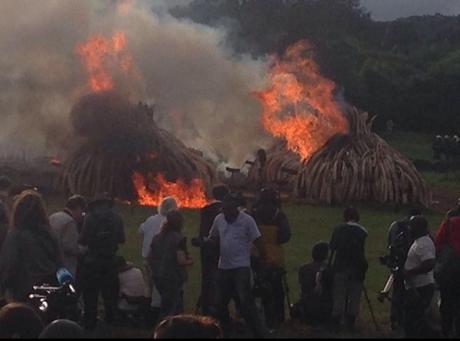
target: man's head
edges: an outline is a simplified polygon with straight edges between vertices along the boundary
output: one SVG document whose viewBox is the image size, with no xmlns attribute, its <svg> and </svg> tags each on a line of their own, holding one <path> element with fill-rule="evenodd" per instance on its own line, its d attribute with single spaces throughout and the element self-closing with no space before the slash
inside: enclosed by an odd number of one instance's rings
<svg viewBox="0 0 460 341">
<path fill-rule="evenodd" d="M 180 339 L 184 338 L 207 339 L 218 339 L 223 338 L 222 330 L 216 320 L 210 317 L 195 315 L 177 315 L 168 317 L 159 323 L 154 332 L 154 339 L 161 339 L 176 338 Z"/>
<path fill-rule="evenodd" d="M 173 196 L 170 196 L 163 198 L 158 209 L 159 214 L 166 217 L 169 212 L 176 210 L 178 210 L 178 206 L 176 201 L 174 197 Z"/>
<path fill-rule="evenodd" d="M 411 208 L 408 213 L 408 217 L 411 218 L 409 217 L 417 216 L 422 214 L 421 210 L 418 208 Z"/>
<path fill-rule="evenodd" d="M 63 319 L 58 319 L 49 324 L 42 332 L 39 336 L 39 339 L 76 339 L 74 338 L 80 339 L 84 338 L 84 331 L 82 327 L 74 321 Z"/>
<path fill-rule="evenodd" d="M 273 188 L 269 187 L 266 187 L 261 190 L 260 194 L 259 203 L 262 204 L 270 204 L 276 206 L 280 206 L 279 198 L 279 194 L 278 191 Z"/>
<path fill-rule="evenodd" d="M 327 242 L 318 242 L 313 246 L 312 253 L 312 257 L 315 262 L 322 262 L 327 259 L 329 251 L 329 246 Z"/>
<path fill-rule="evenodd" d="M 73 195 L 67 200 L 66 207 L 71 213 L 73 218 L 79 223 L 83 220 L 84 214 L 85 211 L 87 206 L 87 202 L 85 198 L 83 196 L 79 195 Z"/>
<path fill-rule="evenodd" d="M 0 309 L 0 338 L 37 338 L 44 328 L 43 322 L 37 312 L 27 304 L 21 303 L 9 303 Z"/>
<path fill-rule="evenodd" d="M 358 222 L 360 221 L 360 217 L 359 213 L 356 208 L 352 207 L 348 207 L 344 210 L 343 214 L 343 218 L 345 222 Z"/>
<path fill-rule="evenodd" d="M 212 191 L 212 194 L 215 200 L 222 201 L 229 192 L 227 187 L 224 185 L 217 185 L 219 186 L 215 186 Z"/>
<path fill-rule="evenodd" d="M 428 234 L 428 224 L 427 219 L 420 215 L 419 215 L 411 217 L 409 223 L 409 227 L 411 235 L 413 239 L 416 239 L 425 235 Z"/>
<path fill-rule="evenodd" d="M 234 194 L 228 194 L 224 199 L 222 202 L 222 211 L 225 217 L 225 220 L 229 223 L 231 223 L 235 221 L 239 213 L 238 207 L 240 203 L 240 201 L 238 197 Z"/>
</svg>

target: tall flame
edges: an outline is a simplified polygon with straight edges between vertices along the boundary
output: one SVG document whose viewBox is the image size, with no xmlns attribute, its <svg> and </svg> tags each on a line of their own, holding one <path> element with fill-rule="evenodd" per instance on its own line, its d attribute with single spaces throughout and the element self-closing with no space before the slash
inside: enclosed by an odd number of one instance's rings
<svg viewBox="0 0 460 341">
<path fill-rule="evenodd" d="M 96 35 L 91 37 L 85 42 L 77 45 L 76 51 L 81 58 L 89 77 L 88 82 L 88 86 L 92 91 L 96 92 L 113 89 L 114 85 L 110 68 L 121 69 L 126 75 L 132 68 L 132 58 L 126 50 L 126 38 L 124 32 L 115 32 L 109 39 L 101 35 Z"/>
<path fill-rule="evenodd" d="M 208 202 L 205 195 L 204 185 L 202 179 L 194 179 L 188 184 L 179 179 L 177 182 L 167 182 L 162 174 L 157 174 L 153 179 L 153 187 L 155 188 L 155 192 L 150 191 L 147 187 L 145 179 L 143 175 L 135 171 L 132 176 L 132 181 L 137 193 L 139 204 L 149 206 L 158 206 L 163 198 L 167 196 L 173 196 L 180 207 L 189 208 L 200 208 L 206 205 Z"/>
<path fill-rule="evenodd" d="M 318 66 L 308 54 L 311 48 L 307 41 L 302 40 L 290 46 L 281 59 L 275 57 L 269 76 L 270 86 L 266 89 L 255 94 L 262 104 L 262 112 L 261 117 L 264 128 L 273 135 L 286 140 L 288 148 L 300 155 L 302 159 L 307 159 L 337 133 L 345 133 L 348 129 L 348 123 L 333 95 L 336 84 L 320 75 Z"/>
</svg>

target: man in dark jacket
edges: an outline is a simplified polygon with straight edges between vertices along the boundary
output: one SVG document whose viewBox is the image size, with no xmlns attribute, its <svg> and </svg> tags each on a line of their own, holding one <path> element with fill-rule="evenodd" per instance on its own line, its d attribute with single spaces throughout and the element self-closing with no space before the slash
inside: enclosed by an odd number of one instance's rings
<svg viewBox="0 0 460 341">
<path fill-rule="evenodd" d="M 200 251 L 201 261 L 201 294 L 197 306 L 201 306 L 201 311 L 203 315 L 210 315 L 212 316 L 216 314 L 216 306 L 217 302 L 216 291 L 216 275 L 218 270 L 219 250 L 218 244 L 204 243 L 201 247 Z M 215 218 L 222 211 L 222 201 L 229 192 L 226 186 L 222 185 L 213 188 L 213 196 L 215 200 L 201 209 L 200 214 L 200 230 L 199 237 L 202 239 L 208 236 Z"/>
<path fill-rule="evenodd" d="M 342 314 L 345 313 L 346 324 L 349 329 L 353 329 L 359 310 L 361 294 L 363 289 L 363 284 L 368 265 L 365 255 L 364 245 L 368 234 L 365 228 L 358 223 L 360 219 L 358 211 L 354 208 L 346 208 L 343 215 L 345 223 L 336 226 L 332 235 L 330 243 L 331 255 L 331 259 L 335 255 L 332 265 L 334 273 L 332 323 L 335 330 L 339 331 Z"/>
<path fill-rule="evenodd" d="M 285 294 L 283 286 L 283 276 L 285 275 L 284 252 L 282 245 L 288 242 L 291 237 L 291 232 L 289 222 L 287 217 L 280 207 L 279 193 L 275 190 L 271 188 L 265 188 L 261 190 L 259 201 L 254 205 L 251 213 L 257 223 L 261 236 L 261 244 L 264 249 L 264 257 L 260 256 L 255 247 L 253 249 L 253 267 L 256 273 L 256 279 L 261 280 L 259 284 L 269 290 L 261 292 L 262 303 L 264 307 L 266 323 L 269 328 L 277 328 L 285 319 L 285 308 L 284 304 Z"/>
<path fill-rule="evenodd" d="M 97 303 L 100 291 L 104 302 L 105 316 L 107 323 L 112 323 L 116 317 L 117 302 L 118 294 L 118 277 L 116 265 L 116 255 L 119 244 L 124 243 L 125 239 L 123 222 L 121 217 L 116 213 L 112 209 L 113 204 L 106 194 L 102 194 L 95 197 L 88 207 L 89 211 L 85 219 L 79 241 L 81 245 L 87 247 L 87 251 L 82 258 L 81 271 L 81 287 L 83 295 L 84 305 L 84 324 L 86 329 L 94 329 L 97 321 Z"/>
</svg>

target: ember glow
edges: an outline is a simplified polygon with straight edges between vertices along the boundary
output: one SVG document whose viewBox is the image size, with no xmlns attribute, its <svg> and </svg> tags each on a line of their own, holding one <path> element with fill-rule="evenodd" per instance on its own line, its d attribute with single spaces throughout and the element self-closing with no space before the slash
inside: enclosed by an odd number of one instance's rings
<svg viewBox="0 0 460 341">
<path fill-rule="evenodd" d="M 158 206 L 163 198 L 167 196 L 173 196 L 176 200 L 179 207 L 186 208 L 200 208 L 206 205 L 208 202 L 205 195 L 204 185 L 202 179 L 194 179 L 188 184 L 179 179 L 177 182 L 167 182 L 162 174 L 158 174 L 150 179 L 148 188 L 146 184 L 146 180 L 143 175 L 135 171 L 132 177 L 133 184 L 136 190 L 139 204 L 149 206 Z M 149 188 L 155 189 L 153 193 Z"/>
<path fill-rule="evenodd" d="M 337 133 L 346 133 L 348 129 L 348 123 L 333 95 L 335 83 L 323 77 L 319 72 L 319 68 L 311 56 L 311 48 L 307 41 L 301 41 L 288 48 L 282 58 L 274 58 L 274 63 L 270 71 L 268 88 L 255 94 L 262 104 L 262 112 L 261 117 L 264 128 L 273 135 L 286 140 L 288 148 L 300 155 L 302 159 L 307 159 Z"/>
<path fill-rule="evenodd" d="M 110 39 L 101 35 L 96 35 L 91 37 L 85 42 L 77 45 L 76 50 L 82 61 L 88 74 L 88 87 L 95 92 L 103 91 L 113 89 L 114 85 L 112 72 L 121 71 L 127 75 L 132 69 L 132 59 L 130 55 L 126 50 L 126 38 L 124 32 L 115 32 Z"/>
</svg>

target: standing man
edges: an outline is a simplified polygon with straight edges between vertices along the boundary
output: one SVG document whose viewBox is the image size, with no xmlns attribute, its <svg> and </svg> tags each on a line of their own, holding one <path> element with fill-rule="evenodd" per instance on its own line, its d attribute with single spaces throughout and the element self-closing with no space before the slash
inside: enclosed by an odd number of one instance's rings
<svg viewBox="0 0 460 341">
<path fill-rule="evenodd" d="M 404 287 L 404 279 L 402 275 L 402 271 L 407 258 L 407 254 L 412 243 L 409 225 L 410 218 L 421 214 L 420 209 L 411 209 L 408 215 L 402 219 L 393 222 L 390 226 L 388 233 L 388 238 L 387 243 L 389 251 L 390 263 L 386 262 L 384 263 L 395 271 L 392 291 L 391 310 L 390 314 L 391 328 L 392 330 L 396 330 L 403 325 L 404 297 L 405 288 Z"/>
<path fill-rule="evenodd" d="M 88 248 L 82 260 L 81 273 L 81 281 L 84 305 L 84 327 L 90 330 L 96 328 L 97 318 L 97 305 L 99 293 L 101 293 L 103 298 L 106 322 L 113 323 L 116 317 L 119 284 L 118 286 L 118 276 L 116 264 L 116 255 L 119 245 L 125 242 L 124 228 L 122 218 L 112 210 L 113 204 L 113 200 L 105 194 L 98 194 L 89 204 L 89 211 L 85 219 L 80 239 L 80 244 Z"/>
<path fill-rule="evenodd" d="M 440 311 L 442 319 L 442 328 L 444 337 L 456 336 L 460 336 L 460 200 L 459 198 L 457 207 L 447 213 L 444 221 L 440 226 L 436 235 L 435 244 L 439 262 L 442 268 L 436 274 L 436 280 L 440 290 L 441 302 Z"/>
<path fill-rule="evenodd" d="M 279 199 L 279 194 L 275 189 L 266 187 L 260 191 L 259 201 L 253 206 L 252 213 L 261 233 L 261 239 L 260 243 L 264 249 L 264 260 L 258 252 L 257 248 L 253 248 L 254 262 L 254 269 L 258 276 L 267 283 L 269 283 L 269 291 L 262 295 L 262 303 L 264 307 L 265 317 L 267 325 L 270 329 L 277 328 L 285 321 L 285 306 L 284 304 L 285 294 L 283 286 L 283 277 L 285 274 L 285 268 L 283 244 L 287 243 L 291 237 L 291 231 L 288 219 L 284 212 L 281 209 L 281 203 Z"/>
<path fill-rule="evenodd" d="M 427 321 L 427 312 L 430 307 L 434 292 L 435 284 L 433 273 L 433 269 L 435 264 L 435 246 L 429 234 L 427 220 L 421 216 L 413 216 L 410 221 L 410 230 L 413 242 L 409 250 L 403 273 L 406 291 L 405 296 L 404 329 L 406 337 L 433 337 L 432 330 Z"/>
<path fill-rule="evenodd" d="M 227 195 L 224 199 L 222 205 L 222 213 L 216 216 L 210 232 L 209 237 L 211 241 L 219 242 L 220 248 L 220 255 L 218 267 L 217 284 L 219 302 L 218 314 L 225 331 L 228 331 L 229 324 L 230 320 L 227 307 L 231 298 L 236 295 L 239 302 L 241 312 L 246 322 L 256 337 L 264 337 L 266 334 L 259 315 L 252 292 L 251 281 L 250 254 L 253 241 L 260 247 L 259 240 L 261 235 L 254 220 L 250 215 L 238 210 L 239 201 L 237 197 L 233 195 Z"/>
<path fill-rule="evenodd" d="M 217 244 L 209 243 L 202 244 L 200 249 L 201 263 L 201 293 L 197 306 L 201 306 L 201 313 L 204 315 L 215 315 L 216 313 L 217 298 L 216 289 L 216 278 L 218 269 L 219 253 L 219 248 Z M 221 213 L 222 207 L 222 202 L 226 195 L 228 195 L 228 190 L 226 186 L 221 185 L 213 188 L 213 196 L 215 200 L 201 209 L 200 214 L 200 229 L 199 236 L 200 240 L 208 236 L 216 216 Z"/>
<path fill-rule="evenodd" d="M 83 196 L 77 195 L 73 195 L 68 199 L 64 209 L 51 215 L 49 218 L 51 228 L 57 237 L 61 249 L 62 255 L 63 266 L 67 268 L 74 278 L 76 277 L 78 258 L 80 251 L 78 242 L 79 238 L 79 227 L 83 222 L 84 216 L 84 212 L 86 208 L 86 201 Z"/>
<path fill-rule="evenodd" d="M 349 207 L 343 213 L 344 223 L 336 226 L 332 235 L 329 245 L 331 250 L 330 261 L 332 265 L 334 274 L 333 295 L 333 308 L 331 322 L 334 330 L 339 332 L 342 316 L 345 312 L 345 322 L 348 329 L 353 330 L 355 326 L 355 321 L 359 311 L 360 301 L 363 288 L 363 284 L 368 265 L 365 255 L 365 241 L 368 235 L 367 230 L 359 224 L 360 217 L 358 212 L 355 208 Z"/>
</svg>

